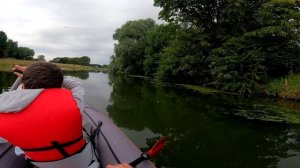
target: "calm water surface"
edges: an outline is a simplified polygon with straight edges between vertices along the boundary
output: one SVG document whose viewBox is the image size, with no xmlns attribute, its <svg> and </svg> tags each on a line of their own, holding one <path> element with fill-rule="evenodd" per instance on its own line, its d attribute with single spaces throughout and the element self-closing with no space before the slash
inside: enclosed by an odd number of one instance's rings
<svg viewBox="0 0 300 168">
<path fill-rule="evenodd" d="M 144 80 L 115 76 L 111 76 L 101 73 L 76 72 L 67 74 L 75 77 L 84 84 L 86 91 L 85 97 L 87 104 L 105 113 L 126 133 L 129 138 L 143 150 L 145 150 L 155 142 L 160 136 L 165 135 L 169 136 L 169 141 L 165 149 L 155 160 L 158 167 L 177 168 L 249 168 L 293 168 L 300 167 L 300 127 L 251 121 L 227 115 L 241 106 L 254 106 L 268 104 L 276 104 L 270 100 L 238 100 L 237 98 L 219 95 L 208 95 L 196 93 L 191 91 L 178 88 L 160 86 Z M 11 86 L 15 79 L 11 73 L 4 72 L 0 72 L 0 91 L 5 91 Z M 285 106 L 298 107 L 298 103 L 294 104 Z"/>
</svg>

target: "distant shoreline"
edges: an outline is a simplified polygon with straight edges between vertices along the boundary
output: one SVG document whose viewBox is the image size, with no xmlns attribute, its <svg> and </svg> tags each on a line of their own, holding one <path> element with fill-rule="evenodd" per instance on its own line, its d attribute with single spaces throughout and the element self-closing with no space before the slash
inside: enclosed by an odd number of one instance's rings
<svg viewBox="0 0 300 168">
<path fill-rule="evenodd" d="M 24 60 L 20 60 L 7 58 L 3 59 L 1 57 L 0 62 L 0 71 L 5 71 L 10 72 L 13 65 L 18 65 L 27 66 L 31 64 L 36 62 L 40 62 L 41 61 Z M 54 63 L 55 64 L 61 68 L 65 71 L 85 71 L 100 72 L 107 71 L 106 69 L 89 66 L 77 65 L 72 64 L 68 64 Z"/>
</svg>

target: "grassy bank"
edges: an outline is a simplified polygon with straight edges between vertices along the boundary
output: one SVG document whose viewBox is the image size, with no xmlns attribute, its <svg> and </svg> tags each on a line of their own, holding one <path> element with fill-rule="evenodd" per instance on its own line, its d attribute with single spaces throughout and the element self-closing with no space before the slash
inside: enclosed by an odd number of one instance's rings
<svg viewBox="0 0 300 168">
<path fill-rule="evenodd" d="M 288 76 L 283 78 L 270 80 L 267 84 L 258 86 L 261 87 L 256 89 L 259 90 L 259 95 L 270 97 L 274 97 L 286 99 L 291 100 L 300 100 L 300 74 L 292 74 Z M 177 85 L 182 86 L 188 89 L 189 89 L 203 93 L 217 93 L 236 94 L 234 93 L 222 92 L 222 91 L 212 88 L 201 86 L 191 85 L 179 84 Z"/>
<path fill-rule="evenodd" d="M 278 97 L 286 99 L 296 100 L 300 100 L 300 74 L 292 74 L 288 76 L 287 77 L 273 80 L 267 84 L 267 86 L 265 90 L 265 93 L 270 96 Z"/>
<path fill-rule="evenodd" d="M 11 71 L 12 64 L 13 65 L 18 65 L 27 66 L 33 63 L 38 62 L 38 61 L 23 60 L 9 59 L 0 59 L 0 71 Z M 54 63 L 57 65 L 63 69 L 63 70 L 68 71 L 103 71 L 103 69 L 89 66 L 76 65 L 70 64 L 66 64 Z"/>
</svg>

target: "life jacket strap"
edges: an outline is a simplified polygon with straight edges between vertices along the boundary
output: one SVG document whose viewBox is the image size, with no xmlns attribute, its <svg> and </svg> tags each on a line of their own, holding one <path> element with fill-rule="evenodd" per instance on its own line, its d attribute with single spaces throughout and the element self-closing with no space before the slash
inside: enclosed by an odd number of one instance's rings
<svg viewBox="0 0 300 168">
<path fill-rule="evenodd" d="M 54 147 L 66 158 L 70 156 L 70 154 L 68 154 L 68 153 L 63 147 L 60 143 L 59 145 L 59 142 L 55 141 L 52 142 L 53 147 Z"/>
<path fill-rule="evenodd" d="M 52 141 L 51 144 L 53 145 L 45 147 L 31 148 L 23 148 L 21 149 L 25 151 L 26 152 L 38 152 L 51 150 L 55 149 L 59 151 L 64 157 L 65 158 L 70 157 L 68 156 L 72 156 L 63 148 L 65 148 L 74 144 L 81 141 L 81 140 L 85 140 L 83 139 L 83 135 L 81 135 L 81 136 L 71 141 L 63 143 L 59 143 L 58 141 Z M 82 150 L 85 146 L 84 144 L 83 147 L 79 150 Z"/>
<path fill-rule="evenodd" d="M 67 154 L 63 154 L 63 152 L 59 151 L 64 157 L 63 159 L 77 154 L 81 152 L 86 148 L 87 144 L 86 142 L 78 151 L 71 155 L 70 156 L 67 152 Z M 26 160 L 30 162 L 51 162 L 61 160 L 61 159 L 54 160 L 40 161 L 31 159 L 26 157 Z M 63 151 L 65 151 L 64 148 Z"/>
</svg>

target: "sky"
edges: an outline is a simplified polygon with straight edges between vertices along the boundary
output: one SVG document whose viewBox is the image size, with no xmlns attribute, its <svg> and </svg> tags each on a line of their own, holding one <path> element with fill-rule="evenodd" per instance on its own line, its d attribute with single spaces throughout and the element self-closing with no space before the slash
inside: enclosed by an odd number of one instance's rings
<svg viewBox="0 0 300 168">
<path fill-rule="evenodd" d="M 9 0 L 0 0 L 0 31 L 4 31 L 11 40 L 18 41 L 19 46 L 28 47 L 35 50 L 35 56 L 44 54 L 47 61 L 51 60 L 56 57 L 73 57 L 90 56 L 92 64 L 109 64 L 110 57 L 114 52 L 114 41 L 112 36 L 117 28 L 119 28 L 129 20 L 133 20 L 151 18 L 159 22 L 158 18 L 159 8 L 153 6 L 154 0 Z"/>
</svg>

